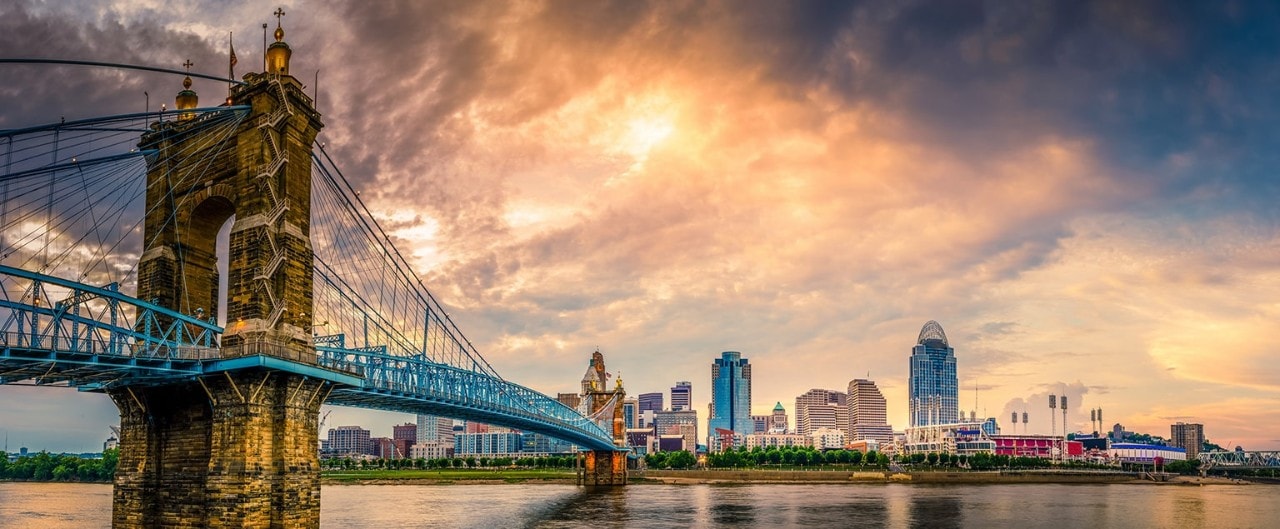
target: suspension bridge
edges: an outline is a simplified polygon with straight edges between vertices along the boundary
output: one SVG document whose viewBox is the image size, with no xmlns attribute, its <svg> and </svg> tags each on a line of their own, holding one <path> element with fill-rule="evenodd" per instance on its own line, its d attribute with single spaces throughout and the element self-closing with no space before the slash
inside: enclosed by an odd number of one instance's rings
<svg viewBox="0 0 1280 529">
<path fill-rule="evenodd" d="M 583 447 L 581 484 L 625 485 L 627 459 L 621 443 L 621 385 L 606 387 L 604 376 L 583 385 L 583 404 L 576 409 L 501 376 L 470 343 L 380 227 L 317 136 L 323 124 L 313 102 L 289 71 L 291 52 L 279 23 L 262 71 L 233 82 L 224 105 L 201 108 L 188 76 L 172 110 L 108 116 L 0 131 L 0 197 L 0 384 L 53 385 L 109 394 L 121 412 L 120 459 L 114 487 L 113 526 L 317 527 L 319 514 L 318 414 L 321 403 L 466 419 L 548 435 Z"/>
</svg>

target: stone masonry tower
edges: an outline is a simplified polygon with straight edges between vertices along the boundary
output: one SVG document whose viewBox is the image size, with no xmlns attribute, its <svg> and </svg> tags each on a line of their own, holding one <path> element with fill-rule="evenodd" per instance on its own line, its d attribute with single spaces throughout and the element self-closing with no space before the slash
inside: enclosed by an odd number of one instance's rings
<svg viewBox="0 0 1280 529">
<path fill-rule="evenodd" d="M 181 312 L 214 319 L 218 308 L 217 231 L 231 218 L 225 333 L 199 378 L 162 385 L 116 386 L 107 391 L 121 410 L 120 460 L 115 480 L 113 527 L 319 527 L 318 410 L 335 380 L 318 367 L 311 342 L 313 257 L 310 239 L 311 149 L 322 122 L 299 82 L 288 74 L 291 55 L 277 12 L 276 42 L 267 50 L 265 73 L 250 73 L 229 93 L 228 104 L 248 107 L 248 115 L 229 136 L 199 125 L 211 116 L 194 111 L 199 102 L 188 77 L 176 101 L 177 119 L 158 123 L 141 138 L 140 148 L 160 152 L 148 160 L 144 251 L 139 264 L 138 297 Z"/>
<path fill-rule="evenodd" d="M 267 51 L 268 72 L 244 76 L 248 84 L 235 87 L 229 99 L 231 104 L 250 106 L 250 113 L 231 139 L 198 134 L 194 114 L 179 114 L 179 120 L 160 124 L 143 138 L 140 147 L 166 153 L 148 168 L 147 205 L 144 252 L 139 267 L 138 297 L 187 314 L 217 316 L 219 278 L 215 248 L 218 230 L 230 217 L 235 219 L 231 230 L 227 284 L 227 327 L 222 343 L 225 355 L 262 353 L 305 361 L 311 353 L 313 267 L 310 237 L 311 148 L 322 123 L 300 83 L 287 73 L 291 49 L 283 40 L 284 30 L 277 26 L 276 40 Z M 187 78 L 176 102 L 179 110 L 194 108 L 198 102 Z"/>
<path fill-rule="evenodd" d="M 589 486 L 625 486 L 627 481 L 627 453 L 624 449 L 625 445 L 625 432 L 622 402 L 626 396 L 620 376 L 613 390 L 608 388 L 607 379 L 611 375 L 606 371 L 603 356 L 600 351 L 594 352 L 582 381 L 582 411 L 589 417 L 597 417 L 607 423 L 618 450 L 589 450 L 582 453 L 582 465 L 578 478 L 579 485 Z"/>
</svg>

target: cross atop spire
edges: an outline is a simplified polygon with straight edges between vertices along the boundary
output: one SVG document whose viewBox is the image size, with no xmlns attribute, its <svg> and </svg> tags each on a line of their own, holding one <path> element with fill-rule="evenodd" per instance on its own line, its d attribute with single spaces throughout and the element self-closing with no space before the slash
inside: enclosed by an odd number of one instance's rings
<svg viewBox="0 0 1280 529">
<path fill-rule="evenodd" d="M 281 25 L 281 19 L 285 14 L 283 8 L 277 8 L 273 14 L 277 17 L 277 28 L 274 33 L 275 38 L 277 42 L 283 42 L 284 32 Z"/>
<path fill-rule="evenodd" d="M 186 69 L 189 73 L 191 66 L 192 68 L 193 64 L 189 59 L 181 65 L 183 65 Z"/>
</svg>

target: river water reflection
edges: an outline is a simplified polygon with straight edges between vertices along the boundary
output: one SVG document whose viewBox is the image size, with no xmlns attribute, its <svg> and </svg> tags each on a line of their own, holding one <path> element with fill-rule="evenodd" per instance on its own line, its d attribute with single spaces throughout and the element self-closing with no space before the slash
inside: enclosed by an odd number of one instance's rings
<svg viewBox="0 0 1280 529">
<path fill-rule="evenodd" d="M 904 485 L 900 484 L 830 485 L 747 484 L 743 485 L 634 485 L 619 489 L 589 491 L 569 485 L 374 485 L 324 486 L 322 493 L 321 528 L 516 527 L 545 528 L 796 527 L 975 528 L 998 527 L 1051 528 L 1062 527 L 1115 528 L 1164 527 L 1259 528 L 1280 526 L 1280 488 L 1264 485 L 1233 486 L 1123 485 Z M 110 527 L 111 490 L 108 485 L 0 483 L 0 527 L 103 528 Z"/>
</svg>

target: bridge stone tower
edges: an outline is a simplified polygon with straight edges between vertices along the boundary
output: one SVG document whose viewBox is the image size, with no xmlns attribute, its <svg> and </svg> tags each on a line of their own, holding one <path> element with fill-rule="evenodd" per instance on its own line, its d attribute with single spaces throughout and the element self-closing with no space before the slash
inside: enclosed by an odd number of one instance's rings
<svg viewBox="0 0 1280 529">
<path fill-rule="evenodd" d="M 265 353 L 302 359 L 311 352 L 313 264 L 310 238 L 311 148 L 322 123 L 300 83 L 288 73 L 289 46 L 283 41 L 283 28 L 276 28 L 276 41 L 268 50 L 269 72 L 244 76 L 248 84 L 235 87 L 227 102 L 251 107 L 250 114 L 230 139 L 201 133 L 193 113 L 180 113 L 177 121 L 157 123 L 143 138 L 140 147 L 165 153 L 148 167 L 147 211 L 144 223 L 145 248 L 139 264 L 138 297 L 184 313 L 217 317 L 219 277 L 215 245 L 219 229 L 230 217 L 235 219 L 231 230 L 227 284 L 227 327 L 222 343 L 225 350 L 248 354 Z M 176 102 L 178 110 L 194 109 L 198 100 L 187 78 Z"/>
<path fill-rule="evenodd" d="M 227 104 L 248 106 L 249 114 L 230 135 L 210 133 L 196 112 L 180 112 L 175 120 L 158 122 L 141 139 L 140 148 L 160 153 L 148 160 L 144 251 L 139 264 L 138 297 L 180 312 L 211 318 L 218 316 L 217 232 L 232 217 L 227 278 L 227 327 L 212 360 L 237 367 L 217 370 L 184 382 L 111 388 L 108 392 L 121 412 L 120 460 L 115 480 L 113 527 L 319 527 L 318 409 L 332 387 L 319 370 L 311 341 L 313 258 L 310 239 L 311 149 L 322 122 L 300 83 L 288 73 L 291 51 L 278 21 L 274 42 L 266 53 L 267 72 L 248 74 L 230 93 Z M 188 77 L 175 102 L 179 111 L 195 109 L 199 102 Z"/>
<path fill-rule="evenodd" d="M 605 369 L 603 354 L 594 352 L 582 381 L 582 401 L 585 413 L 589 417 L 610 416 L 611 433 L 618 450 L 590 450 L 582 453 L 582 464 L 578 479 L 579 485 L 592 486 L 625 486 L 627 481 L 627 453 L 624 449 L 625 445 L 625 427 L 622 402 L 625 396 L 625 391 L 620 376 L 613 390 L 608 388 L 607 379 L 610 375 Z"/>
</svg>

